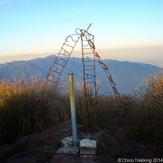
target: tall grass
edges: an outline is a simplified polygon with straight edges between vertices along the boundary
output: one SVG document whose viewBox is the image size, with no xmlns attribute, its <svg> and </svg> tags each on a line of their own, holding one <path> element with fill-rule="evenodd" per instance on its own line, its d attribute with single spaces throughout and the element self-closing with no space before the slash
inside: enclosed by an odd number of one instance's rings
<svg viewBox="0 0 163 163">
<path fill-rule="evenodd" d="M 67 98 L 60 95 L 57 95 L 51 91 L 49 91 L 43 92 L 40 88 L 39 86 L 33 86 L 29 85 L 17 87 L 14 85 L 5 84 L 3 83 L 0 87 L 0 93 L 1 91 L 0 98 L 1 99 L 0 106 L 0 144 L 10 143 L 19 138 L 25 135 L 29 135 L 29 134 L 42 131 L 47 128 L 53 125 L 56 125 L 63 121 L 67 119 L 68 115 L 66 112 L 67 104 Z"/>
</svg>

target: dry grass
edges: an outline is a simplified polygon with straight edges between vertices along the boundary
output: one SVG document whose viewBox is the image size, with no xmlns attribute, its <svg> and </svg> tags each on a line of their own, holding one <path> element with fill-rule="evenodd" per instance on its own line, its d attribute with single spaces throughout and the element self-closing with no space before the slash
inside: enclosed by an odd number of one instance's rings
<svg viewBox="0 0 163 163">
<path fill-rule="evenodd" d="M 68 115 L 66 112 L 68 107 L 67 98 L 60 95 L 57 95 L 50 91 L 43 92 L 40 88 L 39 84 L 38 86 L 29 85 L 16 87 L 15 85 L 6 84 L 2 83 L 0 86 L 0 114 L 0 144 L 10 143 L 19 138 L 25 135 L 29 135 L 29 134 L 42 131 L 47 128 L 53 125 L 57 125 L 67 119 Z"/>
</svg>

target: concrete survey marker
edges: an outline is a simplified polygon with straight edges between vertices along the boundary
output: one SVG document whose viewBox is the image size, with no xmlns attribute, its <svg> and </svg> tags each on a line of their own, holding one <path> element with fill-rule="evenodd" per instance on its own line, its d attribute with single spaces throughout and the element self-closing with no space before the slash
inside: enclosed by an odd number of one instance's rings
<svg viewBox="0 0 163 163">
<path fill-rule="evenodd" d="M 96 156 L 96 141 L 88 138 L 81 139 L 79 144 L 79 139 L 77 137 L 77 130 L 76 113 L 75 99 L 74 92 L 74 85 L 73 74 L 70 74 L 68 75 L 69 79 L 69 88 L 70 100 L 71 116 L 72 132 L 72 136 L 66 137 L 61 141 L 62 145 L 62 147 L 57 150 L 56 153 L 63 154 L 78 154 L 80 149 L 80 156 L 85 157 L 92 157 L 92 155 Z"/>
<path fill-rule="evenodd" d="M 62 147 L 57 150 L 56 153 L 61 154 L 68 154 L 72 155 L 80 153 L 80 156 L 83 157 L 94 157 L 96 154 L 96 141 L 94 140 L 92 140 L 88 138 L 81 139 L 79 144 L 77 145 L 79 146 L 74 146 L 72 136 L 68 137 L 64 137 L 66 138 L 62 139 L 61 144 L 62 142 Z"/>
<path fill-rule="evenodd" d="M 82 139 L 80 142 L 80 156 L 87 157 L 95 156 L 96 154 L 96 141 L 94 140 L 88 139 L 90 138 L 85 138 L 86 139 Z"/>
</svg>

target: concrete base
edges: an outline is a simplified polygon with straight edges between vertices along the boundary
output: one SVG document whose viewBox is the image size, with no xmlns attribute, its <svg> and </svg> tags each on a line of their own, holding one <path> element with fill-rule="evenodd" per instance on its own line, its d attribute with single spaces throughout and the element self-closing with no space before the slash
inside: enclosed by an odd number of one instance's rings
<svg viewBox="0 0 163 163">
<path fill-rule="evenodd" d="M 58 154 L 72 154 L 73 155 L 78 153 L 78 147 L 75 147 L 72 146 L 68 147 L 64 147 L 60 148 L 55 152 Z"/>
<path fill-rule="evenodd" d="M 80 142 L 80 156 L 85 157 L 91 157 L 96 155 L 96 141 L 94 140 L 90 140 L 92 139 L 84 138 L 86 139 L 82 139 Z"/>
<path fill-rule="evenodd" d="M 80 148 L 80 156 L 85 158 L 94 157 L 95 157 L 96 153 L 96 142 L 97 141 L 93 140 L 87 138 L 80 140 L 79 149 L 78 147 L 73 145 L 72 136 L 68 137 L 66 137 L 60 142 L 62 143 L 62 147 L 57 150 L 56 153 L 59 154 L 71 154 L 73 155 L 78 153 L 79 151 Z"/>
</svg>

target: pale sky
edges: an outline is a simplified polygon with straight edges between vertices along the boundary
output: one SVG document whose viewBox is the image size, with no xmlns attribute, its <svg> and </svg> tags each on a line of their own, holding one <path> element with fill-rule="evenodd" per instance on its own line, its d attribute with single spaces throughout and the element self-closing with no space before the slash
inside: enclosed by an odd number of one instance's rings
<svg viewBox="0 0 163 163">
<path fill-rule="evenodd" d="M 25 56 L 30 59 L 32 55 L 37 53 L 42 55 L 49 53 L 55 53 L 58 51 L 66 36 L 73 33 L 76 27 L 84 28 L 88 26 L 89 22 L 93 24 L 90 30 L 95 36 L 96 48 L 100 51 L 103 58 L 137 61 L 155 64 L 163 67 L 163 0 L 88 0 L 44 0 L 0 0 L 0 62 L 4 61 L 6 57 L 12 56 L 10 60 L 14 59 L 14 55 L 18 55 L 17 59 L 23 58 Z"/>
</svg>

